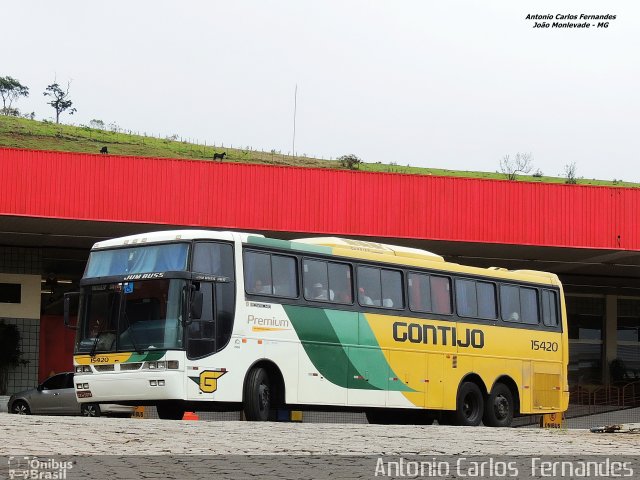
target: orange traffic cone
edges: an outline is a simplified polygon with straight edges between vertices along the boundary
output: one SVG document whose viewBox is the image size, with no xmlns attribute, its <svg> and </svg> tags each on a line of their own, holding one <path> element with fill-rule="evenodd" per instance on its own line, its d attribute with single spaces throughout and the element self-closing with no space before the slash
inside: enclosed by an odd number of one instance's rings
<svg viewBox="0 0 640 480">
<path fill-rule="evenodd" d="M 182 420 L 192 420 L 196 421 L 200 419 L 199 418 L 198 415 L 194 412 L 188 412 L 188 411 L 184 413 Z"/>
</svg>

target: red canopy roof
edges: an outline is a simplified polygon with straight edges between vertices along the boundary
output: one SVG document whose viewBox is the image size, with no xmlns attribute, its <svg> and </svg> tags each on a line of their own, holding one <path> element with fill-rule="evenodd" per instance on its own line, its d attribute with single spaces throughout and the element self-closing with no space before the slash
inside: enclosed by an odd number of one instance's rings
<svg viewBox="0 0 640 480">
<path fill-rule="evenodd" d="M 571 247 L 640 250 L 640 189 L 581 186 L 444 177 L 358 172 L 324 169 L 281 167 L 220 162 L 113 156 L 0 148 L 0 215 L 199 226 L 248 230 L 264 230 L 349 235 Z"/>
</svg>

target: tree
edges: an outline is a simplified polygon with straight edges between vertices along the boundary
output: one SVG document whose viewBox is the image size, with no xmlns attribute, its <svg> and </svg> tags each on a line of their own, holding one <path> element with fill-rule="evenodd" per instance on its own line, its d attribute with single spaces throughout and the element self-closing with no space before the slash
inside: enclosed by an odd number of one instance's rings
<svg viewBox="0 0 640 480">
<path fill-rule="evenodd" d="M 8 376 L 9 370 L 18 366 L 28 363 L 21 359 L 22 355 L 20 348 L 20 333 L 16 325 L 12 324 L 6 324 L 4 320 L 0 320 L 0 395 L 6 395 L 7 391 Z"/>
<path fill-rule="evenodd" d="M 99 129 L 103 130 L 105 127 L 105 122 L 99 119 L 92 119 L 89 124 L 91 128 Z"/>
<path fill-rule="evenodd" d="M 341 156 L 337 159 L 342 167 L 348 169 L 353 170 L 357 170 L 362 162 L 363 161 L 356 156 L 357 155 L 351 154 Z"/>
<path fill-rule="evenodd" d="M 0 77 L 0 95 L 2 98 L 3 104 L 2 113 L 6 115 L 10 112 L 17 112 L 17 109 L 12 109 L 12 103 L 16 101 L 20 97 L 28 97 L 29 93 L 29 88 L 23 85 L 17 80 L 9 76 L 4 77 Z"/>
<path fill-rule="evenodd" d="M 571 162 L 573 163 L 567 164 L 564 167 L 564 173 L 565 183 L 568 184 L 577 184 L 577 168 L 575 162 Z"/>
<path fill-rule="evenodd" d="M 533 157 L 531 153 L 523 153 L 517 152 L 513 160 L 509 154 L 505 155 L 501 161 L 500 159 L 500 172 L 509 180 L 516 180 L 518 172 L 525 174 L 530 172 L 533 166 L 532 163 Z"/>
<path fill-rule="evenodd" d="M 71 81 L 68 82 L 66 90 L 63 90 L 55 80 L 54 83 L 47 86 L 42 95 L 54 97 L 48 104 L 54 108 L 56 112 L 56 123 L 59 123 L 59 118 L 60 114 L 68 110 L 70 115 L 77 111 L 76 108 L 71 108 L 73 103 L 69 98 L 69 92 Z"/>
</svg>

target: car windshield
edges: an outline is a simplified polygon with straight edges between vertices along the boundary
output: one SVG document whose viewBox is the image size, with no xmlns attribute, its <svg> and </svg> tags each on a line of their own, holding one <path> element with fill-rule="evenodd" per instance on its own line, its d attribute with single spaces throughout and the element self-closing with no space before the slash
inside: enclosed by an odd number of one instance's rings
<svg viewBox="0 0 640 480">
<path fill-rule="evenodd" d="M 181 349 L 183 341 L 182 310 L 185 281 L 176 279 L 159 279 L 92 286 L 85 289 L 76 346 L 76 352 L 81 353 L 111 352 L 122 351 L 143 351 L 157 349 Z"/>
</svg>

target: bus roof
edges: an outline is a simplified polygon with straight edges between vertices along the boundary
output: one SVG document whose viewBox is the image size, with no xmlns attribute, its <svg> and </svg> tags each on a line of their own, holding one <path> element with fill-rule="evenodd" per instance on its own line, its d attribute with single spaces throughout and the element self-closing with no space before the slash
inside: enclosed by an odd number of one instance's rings
<svg viewBox="0 0 640 480">
<path fill-rule="evenodd" d="M 347 239 L 336 237 L 318 237 L 316 238 L 305 238 L 293 240 L 296 242 L 314 245 L 319 245 L 343 249 L 390 255 L 412 258 L 425 259 L 432 261 L 444 261 L 443 257 L 425 250 L 406 247 L 380 243 L 367 241 Z"/>
<path fill-rule="evenodd" d="M 261 235 L 252 233 L 195 229 L 186 229 L 143 233 L 96 242 L 92 250 L 130 246 L 152 243 L 158 243 L 206 239 L 230 241 L 239 241 L 246 244 L 264 246 L 304 252 L 328 254 L 345 257 L 385 262 L 408 266 L 427 268 L 441 271 L 445 273 L 453 273 L 493 277 L 497 279 L 559 285 L 559 279 L 554 273 L 530 270 L 511 270 L 495 267 L 486 268 L 467 266 L 445 261 L 443 257 L 425 250 L 374 242 L 333 237 L 302 238 L 290 241 L 268 238 Z"/>
<path fill-rule="evenodd" d="M 240 232 L 186 229 L 182 230 L 172 230 L 153 232 L 148 232 L 101 241 L 94 244 L 92 250 L 150 243 L 157 243 L 170 242 L 199 239 L 207 239 L 233 241 L 238 239 L 244 243 L 249 236 L 258 237 L 262 237 L 262 235 L 256 234 L 251 234 Z"/>
</svg>

